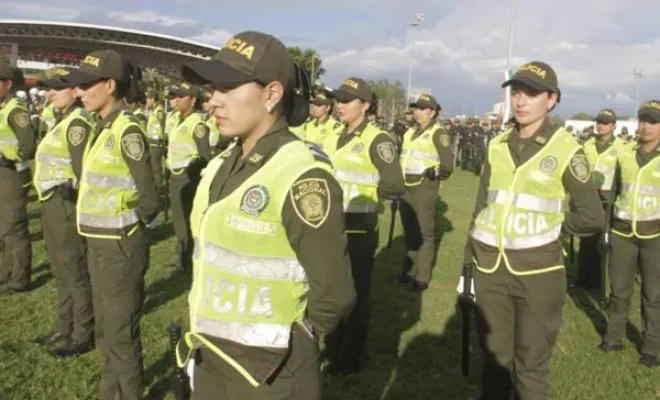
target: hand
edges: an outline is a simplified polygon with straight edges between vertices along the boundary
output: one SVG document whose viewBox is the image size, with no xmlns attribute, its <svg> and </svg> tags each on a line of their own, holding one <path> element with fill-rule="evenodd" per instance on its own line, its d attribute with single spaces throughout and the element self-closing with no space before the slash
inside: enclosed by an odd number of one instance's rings
<svg viewBox="0 0 660 400">
<path fill-rule="evenodd" d="M 436 170 L 434 169 L 436 168 L 430 168 L 426 170 L 424 174 L 427 179 L 432 180 L 436 180 L 438 175 Z"/>
</svg>

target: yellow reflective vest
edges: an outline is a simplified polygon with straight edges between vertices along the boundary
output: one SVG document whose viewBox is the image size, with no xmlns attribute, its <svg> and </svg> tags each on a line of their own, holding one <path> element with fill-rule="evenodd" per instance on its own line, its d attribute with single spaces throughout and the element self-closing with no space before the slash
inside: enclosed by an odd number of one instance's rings
<svg viewBox="0 0 660 400">
<path fill-rule="evenodd" d="M 9 116 L 14 110 L 21 109 L 27 113 L 26 107 L 16 98 L 11 98 L 0 111 L 0 154 L 6 159 L 18 163 L 24 161 L 20 150 L 18 138 L 17 137 L 9 122 Z"/>
<path fill-rule="evenodd" d="M 146 132 L 147 136 L 150 146 L 157 147 L 163 146 L 165 132 L 164 131 L 164 126 L 162 126 L 159 117 L 160 113 L 164 113 L 164 109 L 162 105 L 156 105 L 153 110 L 149 113 Z"/>
<path fill-rule="evenodd" d="M 502 260 L 511 273 L 517 275 L 532 275 L 564 268 L 564 264 L 524 272 L 514 270 L 507 259 L 506 250 L 518 250 L 529 249 L 545 245 L 559 239 L 564 218 L 563 204 L 566 197 L 566 192 L 563 186 L 562 177 L 573 156 L 580 146 L 574 138 L 561 127 L 552 136 L 546 145 L 528 161 L 516 167 L 511 157 L 507 141 L 512 129 L 492 140 L 489 146 L 489 160 L 491 171 L 489 184 L 487 206 L 477 215 L 471 235 L 472 239 L 498 249 L 498 258 L 494 266 L 481 265 L 477 262 L 477 267 L 482 273 L 494 273 Z"/>
<path fill-rule="evenodd" d="M 660 155 L 656 157 L 644 166 L 640 168 L 635 156 L 640 144 L 625 146 L 618 154 L 618 161 L 621 173 L 621 186 L 619 195 L 614 203 L 614 216 L 622 220 L 631 222 L 632 232 L 628 234 L 613 229 L 613 233 L 626 237 L 634 236 L 641 239 L 650 239 L 660 236 L 660 232 L 648 235 L 641 235 L 638 230 L 638 223 L 660 220 Z"/>
<path fill-rule="evenodd" d="M 167 163 L 168 168 L 173 171 L 185 169 L 192 161 L 200 157 L 197 146 L 194 139 L 194 131 L 196 127 L 203 120 L 199 112 L 193 112 L 182 121 L 170 133 L 168 146 Z"/>
<path fill-rule="evenodd" d="M 44 201 L 51 197 L 53 193 L 48 193 L 51 189 L 68 183 L 75 189 L 78 185 L 77 179 L 72 166 L 72 162 L 67 139 L 67 135 L 71 123 L 78 120 L 83 122 L 89 127 L 88 132 L 92 131 L 95 124 L 94 119 L 79 106 L 69 112 L 67 116 L 53 127 L 53 129 L 46 134 L 38 146 L 35 157 L 35 171 L 33 179 L 34 185 L 40 201 Z M 81 133 L 80 140 L 84 140 Z"/>
<path fill-rule="evenodd" d="M 615 173 L 617 160 L 617 153 L 625 144 L 620 138 L 615 138 L 611 146 L 599 154 L 597 150 L 595 138 L 590 138 L 584 145 L 584 150 L 592 170 L 591 180 L 595 187 L 602 191 L 611 191 L 613 187 Z"/>
<path fill-rule="evenodd" d="M 225 160 L 226 151 L 212 160 L 204 171 L 194 199 L 190 220 L 191 229 L 195 244 L 193 259 L 194 278 L 189 298 L 190 316 L 190 331 L 184 337 L 190 349 L 202 346 L 207 347 L 233 367 L 255 387 L 261 385 L 245 366 L 241 365 L 207 338 L 219 338 L 249 347 L 285 349 L 289 347 L 292 325 L 303 321 L 306 305 L 307 279 L 306 274 L 288 240 L 281 216 L 282 209 L 294 182 L 304 173 L 314 168 L 331 169 L 327 165 L 317 161 L 303 142 L 295 141 L 285 145 L 264 165 L 226 198 L 210 204 L 209 193 L 213 179 Z M 194 350 L 184 357 L 177 352 L 177 360 L 180 367 L 185 364 Z M 311 188 L 307 190 L 327 190 L 327 187 Z"/>
<path fill-rule="evenodd" d="M 305 127 L 304 139 L 308 142 L 312 143 L 318 146 L 323 147 L 328 140 L 336 140 L 344 129 L 344 124 L 340 122 L 332 116 L 329 116 L 324 123 L 320 123 L 316 120 L 313 120 L 307 123 Z"/>
<path fill-rule="evenodd" d="M 138 201 L 139 197 L 136 184 L 122 155 L 121 144 L 122 135 L 129 127 L 140 126 L 130 112 L 122 111 L 111 125 L 103 129 L 85 154 L 77 204 L 77 217 L 78 231 L 81 235 L 92 238 L 109 239 L 119 240 L 123 237 L 132 235 L 139 228 Z"/>
<path fill-rule="evenodd" d="M 424 180 L 423 175 L 427 169 L 435 168 L 441 166 L 441 160 L 433 140 L 433 136 L 436 131 L 442 127 L 437 123 L 427 127 L 421 134 L 413 138 L 417 128 L 415 127 L 410 128 L 404 133 L 402 146 L 401 161 L 402 171 L 404 175 L 418 175 L 423 177 L 419 180 L 413 183 L 406 180 L 406 186 L 417 186 Z"/>
</svg>

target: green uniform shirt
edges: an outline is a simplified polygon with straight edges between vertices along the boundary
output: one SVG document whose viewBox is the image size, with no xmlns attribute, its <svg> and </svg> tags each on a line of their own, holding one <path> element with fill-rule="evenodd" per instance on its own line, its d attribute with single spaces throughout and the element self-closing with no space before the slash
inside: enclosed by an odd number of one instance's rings
<svg viewBox="0 0 660 400">
<path fill-rule="evenodd" d="M 127 128 L 122 135 L 122 139 L 127 136 L 133 134 L 138 133 L 143 141 L 141 148 L 143 154 L 128 154 L 124 145 L 121 146 L 122 156 L 128 167 L 137 189 L 139 198 L 139 202 L 137 211 L 142 222 L 147 223 L 151 222 L 159 212 L 159 199 L 157 187 L 154 181 L 153 176 L 149 152 L 149 146 L 144 133 L 139 126 Z M 114 122 L 124 107 L 121 103 L 117 103 L 109 113 L 96 126 L 95 133 L 91 144 L 97 139 L 100 132 Z"/>
<path fill-rule="evenodd" d="M 20 150 L 23 160 L 33 160 L 37 148 L 36 137 L 37 133 L 30 122 L 30 118 L 26 109 L 21 108 L 17 108 L 10 112 L 8 120 L 10 128 L 12 129 L 17 138 Z M 6 168 L 0 168 L 0 177 L 7 176 L 16 173 L 16 172 Z M 14 96 L 8 96 L 0 105 L 0 114 L 4 107 Z"/>
<path fill-rule="evenodd" d="M 348 268 L 337 268 L 338 265 L 348 265 L 350 261 L 346 252 L 347 242 L 345 236 L 336 234 L 344 231 L 344 225 L 341 189 L 330 173 L 320 168 L 315 168 L 301 175 L 297 183 L 307 179 L 322 180 L 326 182 L 329 190 L 325 201 L 329 201 L 329 213 L 321 225 L 316 228 L 309 224 L 297 211 L 290 195 L 282 208 L 282 219 L 289 242 L 306 273 L 310 289 L 307 305 L 307 315 L 316 333 L 325 334 L 332 331 L 339 321 L 350 311 L 355 294 L 352 276 Z M 229 150 L 227 158 L 216 175 L 210 187 L 209 205 L 228 196 L 270 159 L 280 147 L 291 141 L 299 139 L 290 132 L 283 118 L 274 125 L 266 135 L 259 139 L 250 153 L 241 159 L 242 146 L 238 145 Z M 280 352 L 241 346 L 219 339 L 212 342 L 241 364 L 249 366 L 256 376 L 269 376 L 273 370 L 285 360 L 287 355 Z"/>
<path fill-rule="evenodd" d="M 379 175 L 378 192 L 380 199 L 397 199 L 404 195 L 406 190 L 401 169 L 399 157 L 394 143 L 389 134 L 379 134 L 372 142 L 369 150 L 369 154 L 371 161 L 378 171 Z M 376 228 L 378 221 L 378 215 L 375 213 L 345 213 L 347 231 L 371 231 Z M 357 126 L 353 132 L 344 131 L 337 140 L 337 149 L 350 145 L 353 138 L 361 133 L 368 126 L 369 122 L 366 118 L 361 124 Z M 391 159 L 389 151 L 384 153 L 378 150 L 379 146 L 392 146 Z"/>
<path fill-rule="evenodd" d="M 584 152 L 581 148 L 576 152 L 561 179 L 571 203 L 570 210 L 564 214 L 563 230 L 571 234 L 580 235 L 590 235 L 598 233 L 604 227 L 605 215 L 597 193 L 590 181 L 590 170 Z M 518 166 L 524 163 L 534 156 L 548 141 L 558 127 L 551 124 L 546 119 L 537 132 L 529 138 L 523 139 L 515 127 L 508 140 L 509 151 L 513 162 Z M 507 255 L 513 269 L 520 267 L 544 267 L 561 264 L 562 250 L 560 240 L 533 249 L 517 250 L 507 250 Z M 472 221 L 467 232 L 471 232 L 475 217 L 487 206 L 488 190 L 491 172 L 487 154 L 481 178 Z M 471 261 L 475 252 L 498 252 L 486 245 L 472 240 L 468 237 L 465 248 L 464 262 Z"/>
</svg>

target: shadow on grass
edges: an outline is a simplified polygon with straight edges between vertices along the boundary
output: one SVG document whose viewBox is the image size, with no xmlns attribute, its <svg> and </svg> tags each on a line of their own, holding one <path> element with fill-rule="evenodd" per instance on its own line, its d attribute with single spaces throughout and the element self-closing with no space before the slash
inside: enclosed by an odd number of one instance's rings
<svg viewBox="0 0 660 400">
<path fill-rule="evenodd" d="M 180 296 L 188 290 L 191 286 L 191 276 L 177 273 L 172 268 L 172 272 L 166 277 L 154 282 L 146 288 L 146 300 L 143 306 L 143 313 L 147 314 L 155 310 L 159 307 Z"/>
</svg>

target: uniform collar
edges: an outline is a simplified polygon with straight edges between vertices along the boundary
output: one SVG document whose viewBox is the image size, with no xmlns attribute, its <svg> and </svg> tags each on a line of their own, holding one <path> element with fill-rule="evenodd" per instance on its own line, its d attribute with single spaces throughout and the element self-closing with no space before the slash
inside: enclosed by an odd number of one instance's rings
<svg viewBox="0 0 660 400">
<path fill-rule="evenodd" d="M 285 118 L 283 117 L 268 130 L 266 134 L 259 139 L 252 150 L 244 159 L 245 163 L 258 167 L 262 166 L 280 147 L 281 141 L 288 133 L 288 126 Z M 240 143 L 236 146 L 237 152 L 241 151 Z"/>
<path fill-rule="evenodd" d="M 101 129 L 110 128 L 114 122 L 125 108 L 124 104 L 120 100 L 114 104 L 112 108 L 105 118 L 102 118 L 100 122 Z"/>
<path fill-rule="evenodd" d="M 350 135 L 353 135 L 359 137 L 363 132 L 369 124 L 369 121 L 366 117 L 356 128 L 353 132 L 349 133 L 348 132 L 348 127 L 346 127 L 346 131 L 345 132 Z"/>
<path fill-rule="evenodd" d="M 535 143 L 544 146 L 550 139 L 556 130 L 550 122 L 546 118 L 538 129 L 529 139 Z M 513 135 L 519 135 L 519 128 L 517 124 L 513 128 L 511 132 L 505 139 L 508 142 L 512 134 Z"/>
</svg>

